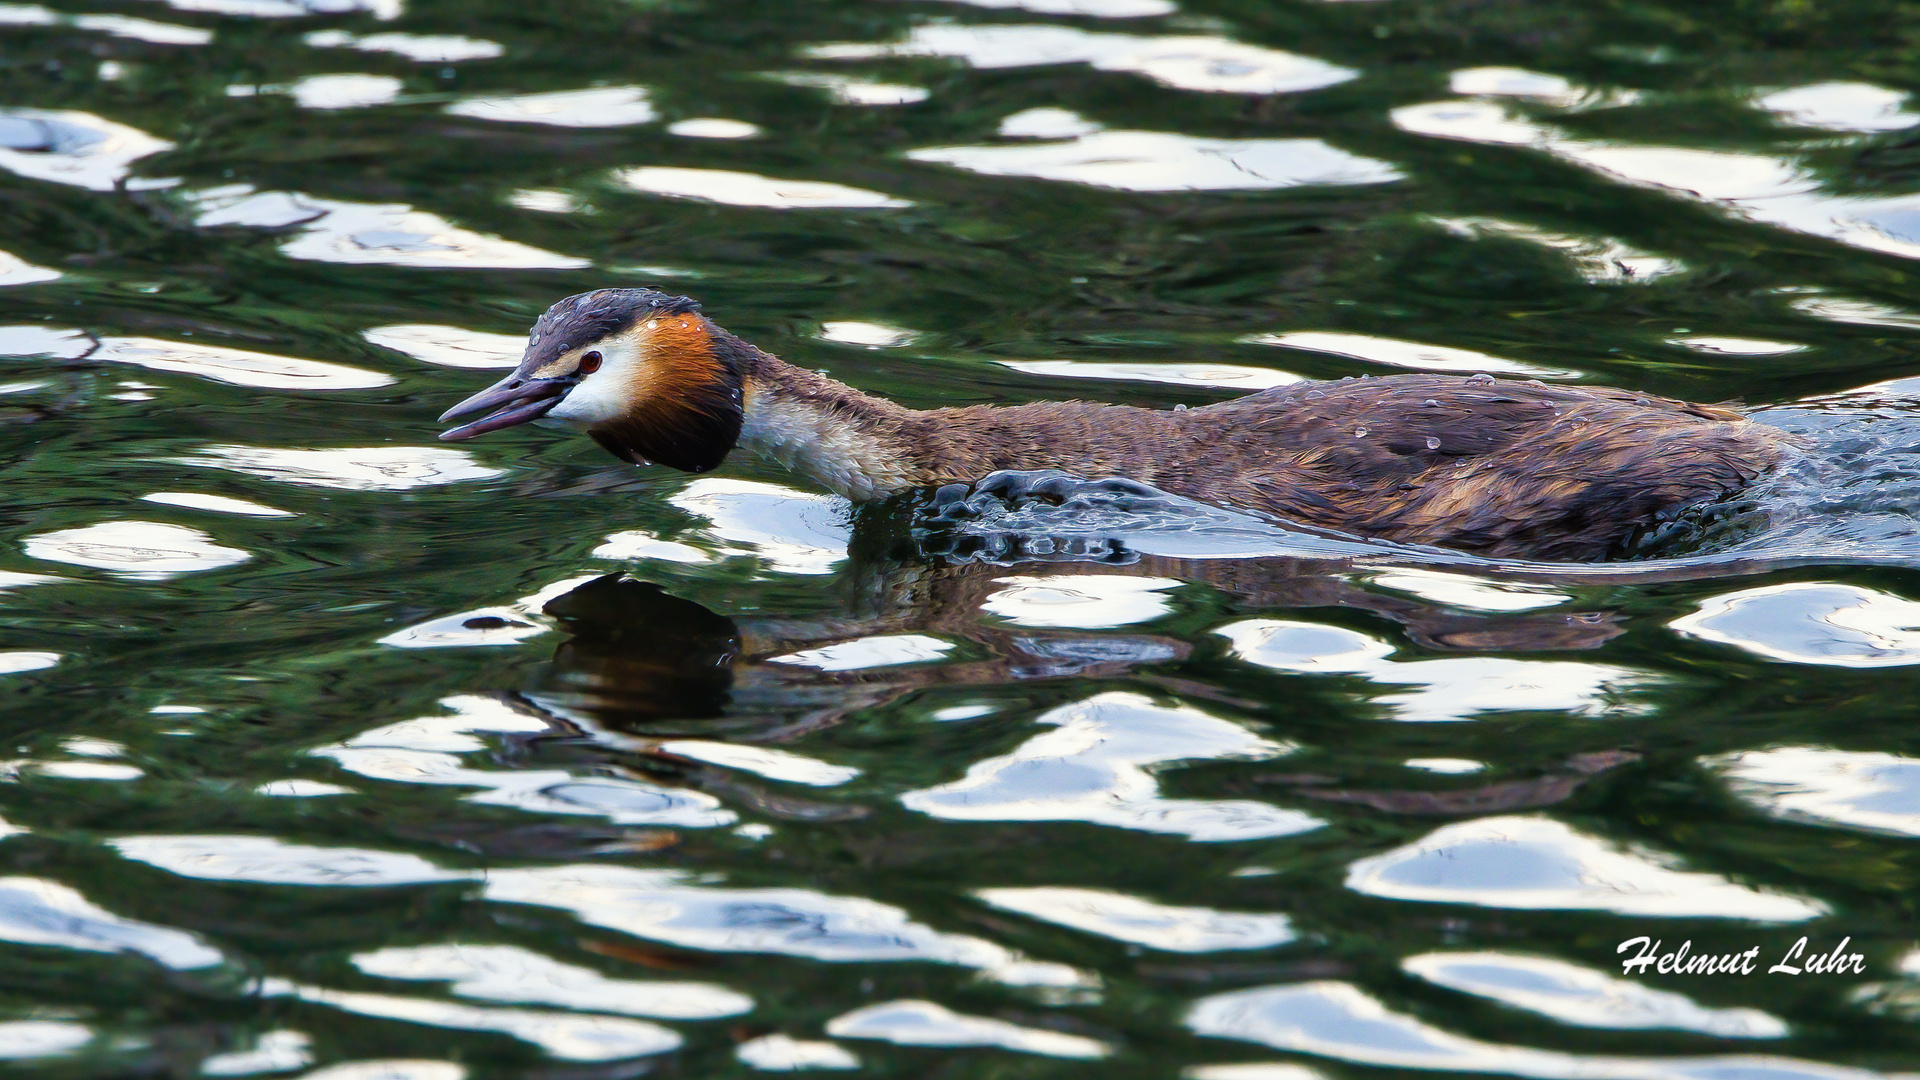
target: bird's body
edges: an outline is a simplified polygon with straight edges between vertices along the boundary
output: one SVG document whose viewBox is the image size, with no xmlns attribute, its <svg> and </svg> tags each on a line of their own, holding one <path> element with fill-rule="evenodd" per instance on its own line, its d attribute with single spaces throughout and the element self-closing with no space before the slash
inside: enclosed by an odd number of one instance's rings
<svg viewBox="0 0 1920 1080">
<path fill-rule="evenodd" d="M 915 411 L 784 363 L 710 324 L 690 301 L 645 290 L 608 290 L 561 301 L 536 326 L 527 359 L 513 377 L 450 411 L 449 416 L 499 404 L 508 408 L 447 434 L 459 439 L 530 419 L 582 428 L 619 457 L 706 472 L 737 444 L 857 502 L 936 485 L 973 482 L 997 470 L 1054 469 L 1089 478 L 1124 477 L 1206 502 L 1373 538 L 1438 545 L 1500 557 L 1590 561 L 1616 553 L 1645 526 L 1672 511 L 1736 492 L 1778 464 L 1790 443 L 1786 435 L 1727 410 L 1618 390 L 1432 375 L 1410 375 L 1287 385 L 1203 408 L 1160 410 L 1080 402 Z"/>
</svg>

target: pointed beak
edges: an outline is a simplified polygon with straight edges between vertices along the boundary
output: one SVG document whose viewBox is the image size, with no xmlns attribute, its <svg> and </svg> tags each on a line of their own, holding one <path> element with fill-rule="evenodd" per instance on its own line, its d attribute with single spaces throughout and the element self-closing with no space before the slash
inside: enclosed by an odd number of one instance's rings
<svg viewBox="0 0 1920 1080">
<path fill-rule="evenodd" d="M 457 404 L 439 417 L 441 422 L 472 413 L 495 410 L 479 419 L 441 433 L 439 438 L 444 441 L 462 441 L 490 432 L 536 420 L 555 407 L 575 384 L 575 380 L 530 378 L 516 373 Z"/>
</svg>

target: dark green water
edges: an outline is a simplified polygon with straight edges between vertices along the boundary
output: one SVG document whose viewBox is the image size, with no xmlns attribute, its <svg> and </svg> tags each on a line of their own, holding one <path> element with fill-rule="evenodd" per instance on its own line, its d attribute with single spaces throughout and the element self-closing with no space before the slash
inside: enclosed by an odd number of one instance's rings
<svg viewBox="0 0 1920 1080">
<path fill-rule="evenodd" d="M 139 0 L 109 6 L 0 4 L 0 605 L 0 1068 L 43 1077 L 321 1075 L 330 1080 L 747 1076 L 796 1067 L 914 1078 L 1169 1077 L 1233 1080 L 1435 1075 L 1776 1080 L 1920 1072 L 1920 707 L 1920 412 L 1920 144 L 1920 7 L 1888 2 L 1561 3 L 1007 0 L 1000 6 L 932 2 Z M 524 427 L 456 447 L 435 442 L 437 413 L 510 367 L 530 320 L 563 294 L 642 282 L 697 296 L 721 324 L 783 357 L 917 406 L 1085 397 L 1171 407 L 1297 378 L 1434 370 L 1618 384 L 1703 401 L 1740 398 L 1809 438 L 1806 461 L 1656 560 L 1608 570 L 1501 566 L 1324 543 L 1230 516 L 1029 510 L 921 540 L 743 459 L 703 479 L 617 464 L 584 439 Z M 1622 970 L 1641 937 L 1752 971 Z M 1846 962 L 1769 972 L 1798 942 Z"/>
</svg>

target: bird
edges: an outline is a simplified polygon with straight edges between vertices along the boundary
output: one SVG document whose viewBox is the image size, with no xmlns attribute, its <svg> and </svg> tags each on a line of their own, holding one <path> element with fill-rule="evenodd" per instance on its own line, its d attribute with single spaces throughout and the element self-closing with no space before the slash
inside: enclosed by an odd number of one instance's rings
<svg viewBox="0 0 1920 1080">
<path fill-rule="evenodd" d="M 1366 539 L 1435 546 L 1494 558 L 1586 562 L 1622 557 L 1653 526 L 1690 507 L 1738 493 L 1780 466 L 1795 445 L 1793 437 L 1727 406 L 1697 404 L 1620 389 L 1469 376 L 1418 374 L 1291 383 L 1204 407 L 1156 409 L 1077 401 L 914 410 L 781 360 L 717 326 L 693 299 L 649 288 L 609 288 L 570 296 L 552 305 L 533 325 L 523 359 L 509 376 L 449 409 L 440 420 L 484 414 L 439 435 L 453 443 L 526 423 L 582 431 L 620 460 L 705 474 L 742 448 L 856 503 L 981 479 L 1002 470 L 1055 470 L 1088 479 L 1123 478 L 1209 504 Z"/>
</svg>

